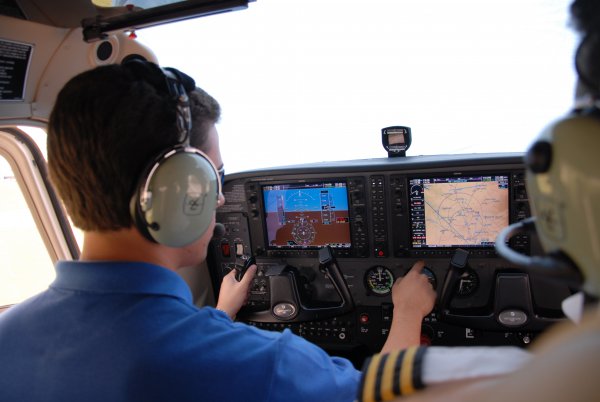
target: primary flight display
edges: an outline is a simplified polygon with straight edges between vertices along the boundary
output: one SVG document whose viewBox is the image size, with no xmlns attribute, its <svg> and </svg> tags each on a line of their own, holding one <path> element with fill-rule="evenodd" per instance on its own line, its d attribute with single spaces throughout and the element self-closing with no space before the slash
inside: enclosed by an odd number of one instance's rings
<svg viewBox="0 0 600 402">
<path fill-rule="evenodd" d="M 351 242 L 347 187 L 345 182 L 289 183 L 262 186 L 265 222 L 267 231 L 267 244 L 269 248 L 316 248 L 328 245 L 335 248 L 351 248 Z"/>
</svg>

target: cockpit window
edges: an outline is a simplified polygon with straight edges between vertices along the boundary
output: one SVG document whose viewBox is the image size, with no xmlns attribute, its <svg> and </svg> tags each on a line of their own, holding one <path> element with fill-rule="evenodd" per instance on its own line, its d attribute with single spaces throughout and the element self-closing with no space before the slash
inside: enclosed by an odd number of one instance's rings
<svg viewBox="0 0 600 402">
<path fill-rule="evenodd" d="M 275 0 L 259 0 L 243 12 L 229 13 L 138 30 L 138 40 L 153 48 L 162 66 L 176 66 L 189 74 L 222 104 L 223 114 L 219 128 L 223 158 L 230 172 L 263 167 L 313 162 L 387 157 L 381 141 L 381 128 L 395 125 L 411 127 L 413 140 L 407 155 L 425 155 L 493 152 L 523 152 L 546 124 L 570 109 L 576 75 L 571 62 L 577 39 L 568 25 L 568 8 L 571 0 L 542 1 L 468 0 L 455 1 L 309 0 L 294 2 Z"/>
</svg>

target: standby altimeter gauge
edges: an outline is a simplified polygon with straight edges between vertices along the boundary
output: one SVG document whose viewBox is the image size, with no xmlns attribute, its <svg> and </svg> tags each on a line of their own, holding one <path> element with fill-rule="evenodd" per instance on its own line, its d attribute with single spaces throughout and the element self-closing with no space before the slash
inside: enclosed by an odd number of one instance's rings
<svg viewBox="0 0 600 402">
<path fill-rule="evenodd" d="M 394 277 L 391 271 L 387 268 L 383 266 L 374 266 L 367 271 L 365 275 L 365 281 L 367 288 L 371 292 L 376 295 L 383 296 L 387 295 L 391 292 L 394 281 Z"/>
</svg>

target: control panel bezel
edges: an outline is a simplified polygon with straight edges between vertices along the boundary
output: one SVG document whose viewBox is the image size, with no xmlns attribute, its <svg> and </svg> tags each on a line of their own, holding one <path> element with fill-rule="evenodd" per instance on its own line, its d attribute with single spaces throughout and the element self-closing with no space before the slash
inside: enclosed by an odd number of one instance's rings
<svg viewBox="0 0 600 402">
<path fill-rule="evenodd" d="M 478 175 L 507 175 L 509 179 L 508 187 L 509 195 L 508 206 L 509 224 L 527 218 L 530 214 L 522 169 L 495 169 L 447 170 L 425 173 L 416 171 L 399 174 L 394 172 L 382 172 L 377 174 L 351 175 L 330 174 L 326 175 L 311 175 L 300 178 L 295 175 L 281 177 L 257 178 L 244 182 L 244 191 L 248 209 L 248 222 L 253 243 L 251 249 L 254 255 L 276 258 L 303 258 L 316 256 L 317 250 L 313 247 L 288 249 L 272 248 L 268 246 L 263 202 L 261 190 L 263 186 L 281 184 L 344 181 L 348 192 L 348 210 L 350 222 L 351 248 L 334 248 L 335 256 L 343 258 L 449 258 L 454 247 L 418 248 L 412 246 L 411 241 L 409 194 L 409 179 L 415 177 L 428 177 Z M 493 245 L 468 248 L 472 253 L 483 258 L 497 258 Z M 522 252 L 528 253 L 530 242 L 526 235 L 513 240 L 512 247 L 517 248 Z"/>
</svg>

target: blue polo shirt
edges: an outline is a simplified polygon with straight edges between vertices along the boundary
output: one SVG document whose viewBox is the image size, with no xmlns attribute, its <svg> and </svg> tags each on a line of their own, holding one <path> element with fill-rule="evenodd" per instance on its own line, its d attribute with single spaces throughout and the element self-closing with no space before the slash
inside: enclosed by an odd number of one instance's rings
<svg viewBox="0 0 600 402">
<path fill-rule="evenodd" d="M 353 401 L 356 395 L 360 374 L 348 360 L 329 356 L 321 349 L 286 330 L 282 333 L 265 331 L 231 321 L 225 313 L 211 308 L 199 308 L 194 305 L 188 285 L 175 273 L 162 267 L 144 263 L 98 262 L 59 262 L 56 267 L 57 277 L 48 290 L 0 314 L 0 401 L 112 402 L 125 401 L 261 401 Z"/>
</svg>

